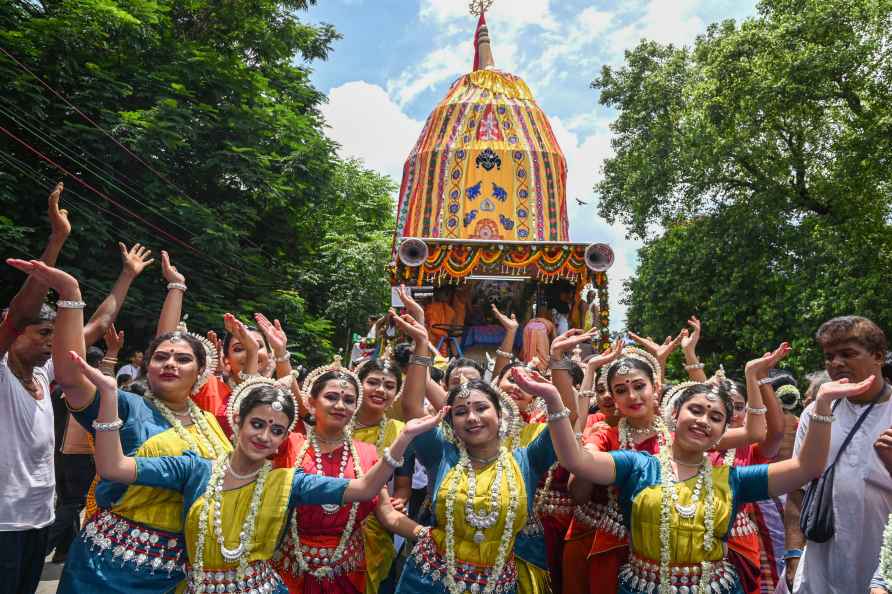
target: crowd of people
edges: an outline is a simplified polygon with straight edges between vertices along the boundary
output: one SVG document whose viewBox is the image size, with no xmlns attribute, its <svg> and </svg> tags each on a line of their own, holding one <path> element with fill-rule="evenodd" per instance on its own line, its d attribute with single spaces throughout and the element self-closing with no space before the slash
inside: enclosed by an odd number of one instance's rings
<svg viewBox="0 0 892 594">
<path fill-rule="evenodd" d="M 27 275 L 0 323 L 0 397 L 3 401 L 0 506 L 0 592 L 35 592 L 46 557 L 64 564 L 58 592 L 206 592 L 368 594 L 653 594 L 876 594 L 892 592 L 892 529 L 885 529 L 892 506 L 892 420 L 886 334 L 871 320 L 851 315 L 830 319 L 815 331 L 826 369 L 811 375 L 801 397 L 796 378 L 779 367 L 792 348 L 786 343 L 749 361 L 739 382 L 699 362 L 702 322 L 693 316 L 676 337 L 660 343 L 630 332 L 602 353 L 593 349 L 596 330 L 565 329 L 561 320 L 532 317 L 518 349 L 519 320 L 492 308 L 506 335 L 490 366 L 464 357 L 445 358 L 433 342 L 425 309 L 400 287 L 401 311 L 389 311 L 397 347 L 360 350 L 362 357 L 301 372 L 288 349 L 286 327 L 253 311 L 254 326 L 226 313 L 224 335 L 194 333 L 181 324 L 188 281 L 163 251 L 159 260 L 167 291 L 152 342 L 132 348 L 128 364 L 118 365 L 126 337 L 113 326 L 132 282 L 154 262 L 145 245 L 121 246 L 122 270 L 109 295 L 86 321 L 79 280 L 55 265 L 72 228 L 60 204 L 61 183 L 49 197 L 50 238 L 39 260 L 6 260 Z M 666 377 L 667 360 L 680 348 L 687 377 Z M 45 304 L 50 289 L 56 297 L 55 307 Z"/>
</svg>

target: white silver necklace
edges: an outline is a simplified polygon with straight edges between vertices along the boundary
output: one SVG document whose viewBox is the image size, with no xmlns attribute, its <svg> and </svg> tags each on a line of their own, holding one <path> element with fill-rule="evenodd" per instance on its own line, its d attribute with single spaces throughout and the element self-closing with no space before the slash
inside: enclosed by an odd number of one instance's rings
<svg viewBox="0 0 892 594">
<path fill-rule="evenodd" d="M 325 476 L 322 463 L 322 456 L 319 445 L 319 439 L 314 430 L 310 428 L 307 433 L 308 440 L 314 452 L 317 476 Z M 343 435 L 340 439 L 329 443 L 337 443 L 339 440 L 342 444 L 342 452 L 339 470 L 338 478 L 344 478 L 346 466 L 350 455 L 349 451 L 347 435 Z M 322 504 L 321 506 L 325 514 L 331 515 L 336 514 L 342 506 L 338 504 Z"/>
<path fill-rule="evenodd" d="M 680 482 L 677 474 L 670 464 L 669 469 L 672 475 L 673 483 L 670 488 L 670 494 L 676 510 L 680 516 L 686 519 L 690 519 L 695 516 L 698 502 L 705 482 L 706 466 L 705 461 L 698 464 L 697 480 L 693 488 L 689 504 L 685 505 L 681 503 L 674 483 Z M 680 463 L 684 466 L 694 466 L 687 463 Z M 679 465 L 679 461 L 672 459 Z"/>
<path fill-rule="evenodd" d="M 470 457 L 466 458 L 464 466 L 468 476 L 468 492 L 465 507 L 465 517 L 467 522 L 476 529 L 473 539 L 476 544 L 483 543 L 485 530 L 495 525 L 499 517 L 499 498 L 503 472 L 503 461 L 501 451 L 497 457 L 496 476 L 491 488 L 489 504 L 484 506 L 479 514 L 474 508 L 474 501 L 477 495 L 477 479 L 476 472 L 470 461 Z"/>
</svg>

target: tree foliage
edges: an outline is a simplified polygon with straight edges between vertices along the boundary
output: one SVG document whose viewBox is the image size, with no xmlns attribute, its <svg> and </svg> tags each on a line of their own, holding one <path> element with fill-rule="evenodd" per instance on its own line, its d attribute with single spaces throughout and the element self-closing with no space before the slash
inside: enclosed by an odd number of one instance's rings
<svg viewBox="0 0 892 594">
<path fill-rule="evenodd" d="M 95 304 L 118 272 L 115 242 L 143 242 L 158 252 L 166 248 L 189 281 L 186 310 L 195 329 L 219 327 L 222 313 L 263 311 L 284 321 L 299 352 L 314 362 L 329 354 L 336 332 L 344 334 L 355 317 L 380 309 L 385 303 L 357 302 L 351 319 L 319 296 L 345 283 L 355 262 L 320 268 L 320 261 L 334 232 L 345 242 L 364 242 L 371 228 L 391 228 L 390 183 L 355 163 L 339 161 L 317 110 L 324 96 L 309 83 L 310 61 L 325 59 L 337 34 L 331 26 L 306 24 L 297 17 L 313 0 L 222 2 L 210 0 L 20 0 L 0 5 L 0 45 L 51 86 L 51 90 L 5 55 L 0 54 L 4 92 L 0 100 L 0 124 L 23 142 L 0 134 L 0 238 L 8 255 L 37 255 L 45 238 L 45 196 L 56 179 L 66 180 L 65 204 L 71 211 L 76 230 L 59 263 L 81 279 L 88 300 Z M 122 321 L 130 341 L 142 341 L 152 331 L 164 292 L 157 265 L 138 280 Z M 358 253 L 362 266 L 383 271 L 386 255 Z M 5 269 L 2 299 L 9 300 L 22 278 Z M 65 175 L 22 144 L 27 143 L 73 175 Z M 95 128 L 74 107 L 109 133 Z"/>
<path fill-rule="evenodd" d="M 641 252 L 641 268 L 629 284 L 629 326 L 660 336 L 678 329 L 692 312 L 704 318 L 706 338 L 702 350 L 738 370 L 746 358 L 786 338 L 798 347 L 789 364 L 801 371 L 820 364 L 811 337 L 820 322 L 835 315 L 854 313 L 870 316 L 887 329 L 892 329 L 892 295 L 885 280 L 892 249 L 889 232 L 892 125 L 892 8 L 890 0 L 765 0 L 758 5 L 758 16 L 736 25 L 732 20 L 713 25 L 687 49 L 645 42 L 628 52 L 621 68 L 605 68 L 592 85 L 601 91 L 601 102 L 619 111 L 613 126 L 615 155 L 604 163 L 604 177 L 597 187 L 602 216 L 626 224 L 633 235 L 649 240 Z"/>
</svg>

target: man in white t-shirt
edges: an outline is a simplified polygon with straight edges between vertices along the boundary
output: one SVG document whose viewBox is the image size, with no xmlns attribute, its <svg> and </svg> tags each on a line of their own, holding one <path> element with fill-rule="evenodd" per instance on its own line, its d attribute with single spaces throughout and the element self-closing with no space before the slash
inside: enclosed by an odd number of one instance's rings
<svg viewBox="0 0 892 594">
<path fill-rule="evenodd" d="M 0 474 L 3 478 L 0 490 L 0 575 L 0 592 L 34 592 L 39 582 L 49 531 L 54 519 L 54 499 L 55 481 L 53 455 L 55 442 L 53 409 L 50 394 L 50 385 L 53 380 L 53 366 L 50 360 L 55 312 L 44 304 L 36 317 L 24 321 L 21 327 L 5 322 L 12 317 L 7 315 L 3 325 L 7 335 L 16 334 L 14 340 L 3 351 L 0 360 L 0 405 L 4 411 L 0 418 L 0 432 L 4 444 L 0 451 Z"/>
<path fill-rule="evenodd" d="M 826 370 L 833 381 L 845 378 L 854 383 L 875 376 L 874 384 L 863 394 L 838 401 L 834 406 L 830 449 L 827 464 L 835 460 L 847 435 L 853 431 L 860 417 L 865 414 L 864 420 L 841 455 L 836 465 L 832 493 L 835 535 L 825 542 L 805 541 L 804 550 L 787 550 L 787 572 L 793 575 L 793 594 L 856 594 L 869 592 L 882 542 L 883 530 L 892 507 L 892 478 L 873 448 L 878 437 L 892 425 L 892 389 L 883 378 L 882 367 L 887 346 L 886 336 L 874 322 L 860 316 L 844 316 L 829 320 L 819 328 L 816 338 L 823 352 Z M 810 422 L 813 403 L 801 415 L 793 453 L 798 453 Z M 787 549 L 796 536 L 800 537 L 798 516 L 787 512 Z"/>
<path fill-rule="evenodd" d="M 36 592 L 46 553 L 47 536 L 54 518 L 53 502 L 55 482 L 53 465 L 54 437 L 53 411 L 50 396 L 50 384 L 53 380 L 53 365 L 50 361 L 55 311 L 44 303 L 49 288 L 29 275 L 0 320 L 0 411 L 0 505 L 0 594 L 26 594 Z M 40 259 L 50 266 L 54 264 L 71 230 L 66 211 L 58 208 L 63 186 L 60 182 L 48 198 L 48 216 L 51 229 L 49 239 Z"/>
</svg>

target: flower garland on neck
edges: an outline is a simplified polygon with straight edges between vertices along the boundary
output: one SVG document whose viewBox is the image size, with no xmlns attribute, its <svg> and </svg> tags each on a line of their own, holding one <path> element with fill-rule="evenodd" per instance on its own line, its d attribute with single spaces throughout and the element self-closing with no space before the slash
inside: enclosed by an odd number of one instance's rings
<svg viewBox="0 0 892 594">
<path fill-rule="evenodd" d="M 662 494 L 660 516 L 660 592 L 667 592 L 671 591 L 670 576 L 671 550 L 671 511 L 673 504 L 680 517 L 690 519 L 694 517 L 700 498 L 700 491 L 703 490 L 704 516 L 704 528 L 703 547 L 706 552 L 711 551 L 715 545 L 714 525 L 716 509 L 712 476 L 712 463 L 705 455 L 698 471 L 698 480 L 691 498 L 691 504 L 685 506 L 680 504 L 675 484 L 677 477 L 671 463 L 671 447 L 661 447 L 658 456 L 661 472 Z M 711 579 L 713 568 L 713 562 L 703 560 L 701 564 L 701 575 L 697 592 L 706 592 Z"/>
<path fill-rule="evenodd" d="M 635 427 L 630 424 L 627 418 L 624 417 L 619 420 L 618 429 L 619 449 L 635 450 L 636 443 L 633 439 L 637 436 L 644 435 L 652 432 L 657 436 L 659 447 L 661 451 L 671 442 L 671 436 L 668 428 L 663 419 L 656 414 L 648 427 L 641 429 Z"/>
<path fill-rule="evenodd" d="M 890 516 L 883 533 L 883 540 L 880 553 L 879 571 L 881 576 L 887 585 L 892 585 L 892 516 Z"/>
<path fill-rule="evenodd" d="M 469 505 L 473 510 L 473 500 L 476 483 L 476 475 L 464 444 L 458 439 L 460 455 L 446 498 L 445 506 L 446 510 L 445 543 L 447 568 L 444 583 L 451 594 L 465 594 L 465 588 L 457 584 L 455 550 L 456 543 L 455 528 L 455 507 L 460 479 L 463 474 L 468 476 L 468 488 L 466 510 Z M 500 539 L 495 562 L 489 574 L 487 582 L 481 594 L 492 594 L 505 567 L 511 548 L 514 521 L 519 505 L 518 489 L 512 489 L 509 484 L 509 504 L 506 511 L 505 524 Z M 510 455 L 506 447 L 500 447 L 497 475 L 493 489 L 495 502 L 501 489 L 503 472 L 499 471 L 510 466 Z M 500 511 L 497 505 L 489 512 L 497 515 L 493 525 L 497 522 Z"/>
<path fill-rule="evenodd" d="M 189 416 L 198 429 L 198 441 L 194 437 L 179 420 L 174 412 L 162 401 L 149 391 L 144 395 L 158 410 L 171 426 L 180 438 L 188 444 L 192 450 L 200 454 L 199 440 L 207 452 L 213 452 L 213 458 L 217 459 L 227 453 L 227 449 L 221 445 L 211 429 L 203 412 L 189 397 L 186 401 Z"/>
<path fill-rule="evenodd" d="M 298 575 L 308 574 L 319 579 L 330 577 L 334 574 L 334 569 L 328 564 L 311 571 L 301 548 L 298 527 L 298 513 L 299 505 L 295 509 L 290 533 L 298 571 Z M 359 502 L 354 502 L 351 506 L 347 523 L 343 529 L 340 540 L 335 550 L 329 558 L 329 563 L 341 560 L 355 528 L 359 506 Z M 306 440 L 296 459 L 296 464 L 300 465 L 311 446 L 316 454 L 317 474 L 325 475 L 321 464 L 321 453 L 312 427 L 308 427 Z M 354 462 L 354 472 L 357 478 L 362 478 L 364 473 L 360 463 L 360 459 L 350 433 L 345 431 L 343 449 L 349 450 Z M 343 478 L 345 470 L 345 465 L 342 460 L 339 477 Z"/>
<path fill-rule="evenodd" d="M 256 518 L 259 511 L 266 479 L 272 468 L 271 462 L 266 461 L 260 470 L 257 478 L 248 513 L 240 533 L 238 546 L 232 550 L 226 547 L 223 533 L 222 518 L 223 484 L 232 454 L 224 454 L 214 461 L 211 477 L 206 488 L 200 515 L 196 555 L 192 568 L 193 585 L 198 592 L 204 579 L 204 560 L 209 522 L 213 521 L 216 539 L 222 555 L 229 562 L 238 561 L 238 578 L 243 580 L 248 570 L 248 554 L 256 529 Z"/>
</svg>

